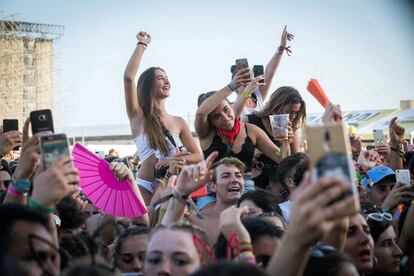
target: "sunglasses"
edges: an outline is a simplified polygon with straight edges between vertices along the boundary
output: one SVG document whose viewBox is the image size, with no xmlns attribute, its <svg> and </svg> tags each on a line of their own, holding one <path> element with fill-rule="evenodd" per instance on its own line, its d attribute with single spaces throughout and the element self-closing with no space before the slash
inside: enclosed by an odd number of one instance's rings
<svg viewBox="0 0 414 276">
<path fill-rule="evenodd" d="M 272 166 L 261 161 L 257 161 L 255 158 L 253 161 L 252 167 L 258 170 L 269 169 L 272 167 Z"/>
<path fill-rule="evenodd" d="M 393 219 L 392 215 L 390 213 L 386 212 L 384 213 L 372 213 L 368 214 L 366 221 L 367 220 L 373 220 L 379 222 L 381 222 L 385 220 L 390 221 L 394 220 Z"/>
</svg>

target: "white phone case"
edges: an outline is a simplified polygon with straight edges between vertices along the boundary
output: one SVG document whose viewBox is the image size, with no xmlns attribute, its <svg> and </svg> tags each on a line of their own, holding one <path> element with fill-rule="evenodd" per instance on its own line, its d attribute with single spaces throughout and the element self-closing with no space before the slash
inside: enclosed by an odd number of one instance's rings
<svg viewBox="0 0 414 276">
<path fill-rule="evenodd" d="M 396 170 L 396 181 L 399 182 L 406 184 L 411 186 L 410 179 L 410 175 L 409 170 Z"/>
<path fill-rule="evenodd" d="M 383 130 L 379 129 L 374 129 L 373 132 L 374 140 L 376 148 L 378 145 L 382 145 L 386 144 L 386 142 Z"/>
</svg>

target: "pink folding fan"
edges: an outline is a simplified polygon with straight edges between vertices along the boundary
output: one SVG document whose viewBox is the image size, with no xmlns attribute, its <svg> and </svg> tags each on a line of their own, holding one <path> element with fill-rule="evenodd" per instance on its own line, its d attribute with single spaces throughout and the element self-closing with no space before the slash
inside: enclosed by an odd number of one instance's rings
<svg viewBox="0 0 414 276">
<path fill-rule="evenodd" d="M 83 146 L 82 144 L 76 143 L 72 152 L 74 166 L 79 170 L 80 180 L 80 186 L 85 195 L 99 208 L 109 214 L 114 216 L 125 217 L 139 217 L 147 212 L 146 208 L 137 195 L 132 189 L 128 180 L 117 180 L 110 168 L 109 163 L 106 161 L 98 157 Z"/>
</svg>

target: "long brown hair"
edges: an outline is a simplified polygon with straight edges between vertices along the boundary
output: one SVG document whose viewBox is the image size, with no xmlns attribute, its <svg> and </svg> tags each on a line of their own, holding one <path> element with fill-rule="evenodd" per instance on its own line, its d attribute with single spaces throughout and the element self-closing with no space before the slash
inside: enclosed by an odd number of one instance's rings
<svg viewBox="0 0 414 276">
<path fill-rule="evenodd" d="M 262 110 L 256 113 L 260 118 L 267 117 L 271 115 L 281 114 L 280 113 L 282 109 L 285 105 L 294 104 L 301 104 L 300 109 L 296 117 L 292 123 L 292 126 L 294 130 L 304 126 L 306 118 L 306 106 L 299 92 L 295 88 L 288 86 L 283 86 L 278 88 L 275 92 L 273 92 L 269 100 Z"/>
<path fill-rule="evenodd" d="M 137 88 L 138 102 L 143 112 L 144 118 L 144 133 L 148 136 L 149 144 L 151 148 L 160 150 L 162 154 L 167 155 L 169 154 L 169 148 L 163 132 L 163 124 L 161 118 L 161 112 L 155 104 L 153 94 L 155 79 L 155 71 L 160 70 L 165 72 L 162 68 L 156 67 L 150 67 L 141 74 L 138 80 Z"/>
</svg>

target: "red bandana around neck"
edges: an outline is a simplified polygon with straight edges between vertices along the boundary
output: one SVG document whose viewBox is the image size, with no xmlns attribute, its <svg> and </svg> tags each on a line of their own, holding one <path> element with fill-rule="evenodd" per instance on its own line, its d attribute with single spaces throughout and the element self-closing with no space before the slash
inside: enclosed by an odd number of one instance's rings
<svg viewBox="0 0 414 276">
<path fill-rule="evenodd" d="M 229 131 L 228 131 L 221 129 L 217 129 L 217 134 L 222 137 L 225 137 L 229 139 L 231 144 L 233 144 L 235 143 L 235 139 L 238 134 L 240 131 L 240 122 L 238 118 L 236 116 L 234 120 L 234 125 L 232 129 Z"/>
</svg>

